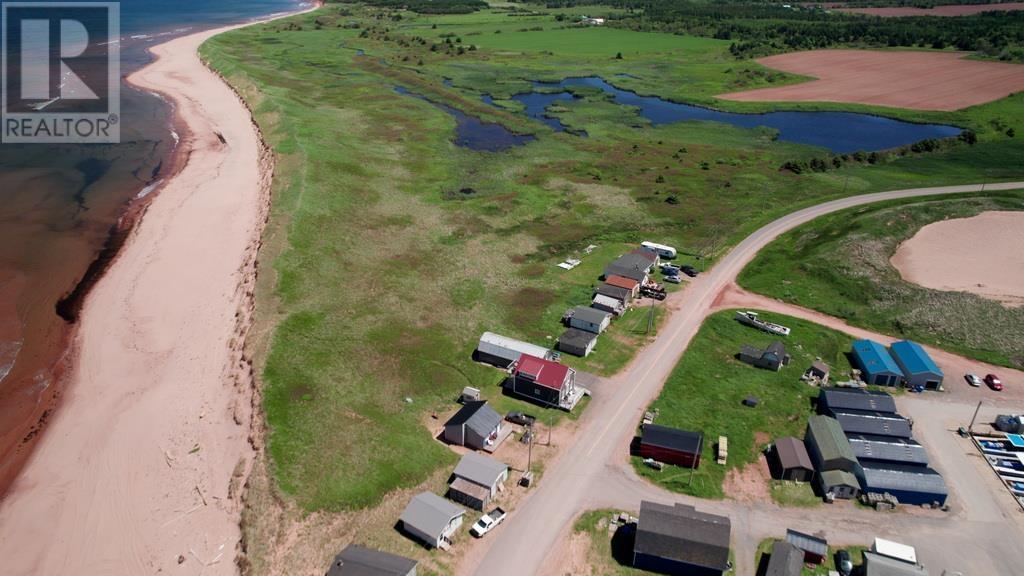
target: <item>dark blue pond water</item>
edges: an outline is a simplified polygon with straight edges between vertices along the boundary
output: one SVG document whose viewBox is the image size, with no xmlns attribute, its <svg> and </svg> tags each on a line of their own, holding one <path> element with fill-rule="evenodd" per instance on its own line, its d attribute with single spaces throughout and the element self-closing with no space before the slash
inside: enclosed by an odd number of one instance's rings
<svg viewBox="0 0 1024 576">
<path fill-rule="evenodd" d="M 932 124 L 917 124 L 866 114 L 843 112 L 775 112 L 756 114 L 731 113 L 668 101 L 658 97 L 641 96 L 633 92 L 617 88 L 599 77 L 569 78 L 556 83 L 533 82 L 534 91 L 515 95 L 511 97 L 525 106 L 524 113 L 560 131 L 567 129 L 558 119 L 547 117 L 546 110 L 549 105 L 574 98 L 569 91 L 551 92 L 552 89 L 578 87 L 596 88 L 613 95 L 615 103 L 638 107 L 640 115 L 656 125 L 692 120 L 721 122 L 745 128 L 768 127 L 779 131 L 780 140 L 822 147 L 838 153 L 889 149 L 931 138 L 943 138 L 955 136 L 962 131 L 958 127 Z M 494 104 L 490 96 L 485 96 L 483 101 Z"/>
<path fill-rule="evenodd" d="M 457 123 L 455 145 L 478 151 L 498 152 L 533 141 L 536 136 L 515 134 L 500 124 L 484 121 L 454 108 L 431 100 L 419 94 L 414 93 L 403 87 L 398 86 L 394 88 L 397 93 L 418 98 L 435 106 L 453 116 Z"/>
</svg>

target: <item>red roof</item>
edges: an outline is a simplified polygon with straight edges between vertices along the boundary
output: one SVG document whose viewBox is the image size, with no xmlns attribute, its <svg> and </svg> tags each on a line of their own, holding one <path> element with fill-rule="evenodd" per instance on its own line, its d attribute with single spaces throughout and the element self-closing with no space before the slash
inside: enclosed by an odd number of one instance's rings
<svg viewBox="0 0 1024 576">
<path fill-rule="evenodd" d="M 539 385 L 560 391 L 564 386 L 569 371 L 569 367 L 556 362 L 535 357 L 523 353 L 516 367 L 516 375 L 521 374 L 528 377 Z"/>
<path fill-rule="evenodd" d="M 616 275 L 612 275 L 606 278 L 605 283 L 614 286 L 632 290 L 639 284 L 639 281 L 621 276 Z"/>
</svg>

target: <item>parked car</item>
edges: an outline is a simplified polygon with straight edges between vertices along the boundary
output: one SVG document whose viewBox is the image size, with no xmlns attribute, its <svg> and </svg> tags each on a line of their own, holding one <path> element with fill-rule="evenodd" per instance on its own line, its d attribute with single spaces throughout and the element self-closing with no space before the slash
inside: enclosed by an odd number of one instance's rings
<svg viewBox="0 0 1024 576">
<path fill-rule="evenodd" d="M 972 373 L 965 374 L 965 379 L 970 386 L 976 387 L 980 387 L 982 380 L 976 375 Z"/>
<path fill-rule="evenodd" d="M 695 277 L 698 275 L 698 271 L 694 267 L 687 265 L 681 267 L 682 274 L 683 273 L 690 277 Z"/>
<path fill-rule="evenodd" d="M 663 264 L 660 269 L 663 274 L 671 276 L 672 275 L 677 275 L 681 269 L 681 267 L 670 264 Z"/>
<path fill-rule="evenodd" d="M 835 565 L 837 569 L 842 576 L 848 576 L 852 573 L 853 565 L 850 553 L 846 549 L 841 549 L 836 553 L 835 560 Z"/>
<path fill-rule="evenodd" d="M 678 276 L 667 276 L 663 279 L 667 282 L 678 284 L 681 283 L 681 278 Z"/>
<path fill-rule="evenodd" d="M 473 536 L 480 538 L 488 532 L 492 530 L 506 518 L 507 514 L 502 508 L 497 507 L 492 510 L 483 516 L 471 527 L 470 532 Z"/>
<path fill-rule="evenodd" d="M 527 426 L 532 426 L 536 419 L 536 418 L 523 412 L 511 411 L 506 415 L 505 419 L 512 423 Z"/>
<path fill-rule="evenodd" d="M 1004 388 L 999 378 L 994 374 L 987 374 L 984 379 L 984 381 L 992 390 L 996 391 L 1000 391 Z"/>
</svg>

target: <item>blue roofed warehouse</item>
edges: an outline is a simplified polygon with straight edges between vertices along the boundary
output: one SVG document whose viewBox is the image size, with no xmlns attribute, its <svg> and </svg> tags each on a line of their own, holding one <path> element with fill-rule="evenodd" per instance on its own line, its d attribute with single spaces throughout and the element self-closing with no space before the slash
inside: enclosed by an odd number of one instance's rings
<svg viewBox="0 0 1024 576">
<path fill-rule="evenodd" d="M 855 341 L 852 348 L 853 362 L 860 371 L 863 381 L 872 385 L 894 386 L 900 384 L 904 374 L 884 346 L 874 341 L 865 339 Z"/>
<path fill-rule="evenodd" d="M 937 389 L 941 387 L 944 376 L 942 371 L 920 344 L 912 341 L 904 340 L 892 344 L 890 348 L 891 356 L 899 366 L 904 374 L 904 378 L 908 385 L 914 387 L 920 386 L 926 389 Z"/>
</svg>

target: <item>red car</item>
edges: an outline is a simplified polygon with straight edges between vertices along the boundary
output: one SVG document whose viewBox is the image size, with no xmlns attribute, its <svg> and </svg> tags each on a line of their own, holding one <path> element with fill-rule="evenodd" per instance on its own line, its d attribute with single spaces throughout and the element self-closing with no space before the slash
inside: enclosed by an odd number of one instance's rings
<svg viewBox="0 0 1024 576">
<path fill-rule="evenodd" d="M 1000 391 L 1003 389 L 1003 385 L 997 376 L 993 374 L 987 374 L 984 379 L 985 383 L 994 391 Z"/>
</svg>

